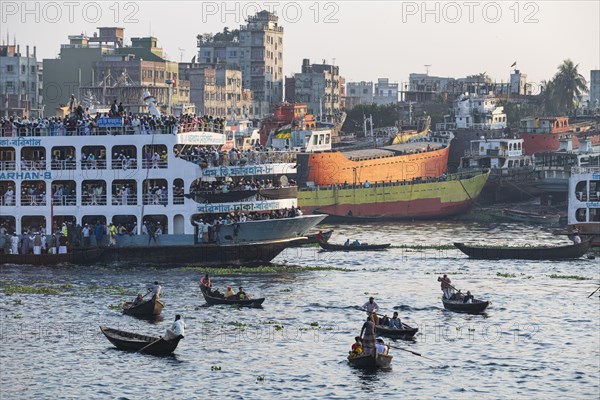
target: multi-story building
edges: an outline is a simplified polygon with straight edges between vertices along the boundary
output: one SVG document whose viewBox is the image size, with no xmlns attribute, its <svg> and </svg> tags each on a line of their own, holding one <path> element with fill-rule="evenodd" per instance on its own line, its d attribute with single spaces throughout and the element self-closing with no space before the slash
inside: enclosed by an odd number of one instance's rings
<svg viewBox="0 0 600 400">
<path fill-rule="evenodd" d="M 221 33 L 213 35 L 199 35 L 197 45 L 199 49 L 198 54 L 198 62 L 202 65 L 214 66 L 224 62 L 228 68 L 234 67 L 240 69 L 242 73 L 243 88 L 252 90 L 253 115 L 265 115 L 269 113 L 273 105 L 281 102 L 283 98 L 283 27 L 278 25 L 278 16 L 266 11 L 262 11 L 253 16 L 248 18 L 247 24 L 240 26 L 239 30 L 230 31 L 226 29 Z"/>
<path fill-rule="evenodd" d="M 42 116 L 43 110 L 40 95 L 41 83 L 40 79 L 41 71 L 38 65 L 36 54 L 36 46 L 30 53 L 30 47 L 26 45 L 26 50 L 24 54 L 21 53 L 19 45 L 4 45 L 0 46 L 0 116 L 10 116 L 33 117 Z"/>
<path fill-rule="evenodd" d="M 54 115 L 60 107 L 67 104 L 71 95 L 79 92 L 80 86 L 94 86 L 98 81 L 93 72 L 93 62 L 102 61 L 105 56 L 113 54 L 117 48 L 123 47 L 124 29 L 115 27 L 100 27 L 99 34 L 95 33 L 91 38 L 83 34 L 69 36 L 69 43 L 61 45 L 59 57 L 55 59 L 43 59 L 43 66 L 44 73 L 43 82 L 43 87 L 45 111 L 46 115 Z"/>
<path fill-rule="evenodd" d="M 157 46 L 158 38 L 152 37 L 131 38 L 131 46 L 124 46 L 124 28 L 102 27 L 91 37 L 80 35 L 69 36 L 70 44 L 62 46 L 59 59 L 44 59 L 45 102 L 48 111 L 59 109 L 67 103 L 71 94 L 75 94 L 79 100 L 93 99 L 103 106 L 107 106 L 116 101 L 123 104 L 126 110 L 133 113 L 147 112 L 148 108 L 143 99 L 145 92 L 149 92 L 157 101 L 163 112 L 167 112 L 170 103 L 172 113 L 189 112 L 189 82 L 178 79 L 178 63 L 165 59 L 162 48 Z"/>
<path fill-rule="evenodd" d="M 183 112 L 190 100 L 190 92 L 189 81 L 178 78 L 179 70 L 178 63 L 164 59 L 163 49 L 157 46 L 157 37 L 145 37 L 141 38 L 131 38 L 132 45 L 115 49 L 114 54 L 105 56 L 101 61 L 92 62 L 93 75 L 97 83 L 92 86 L 81 86 L 82 95 L 91 94 L 103 104 L 110 104 L 115 100 L 122 102 L 125 109 L 134 113 L 147 112 L 147 106 L 143 100 L 143 95 L 147 90 L 156 98 L 163 111 L 167 111 L 169 100 L 169 89 L 172 112 Z"/>
<path fill-rule="evenodd" d="M 229 68 L 224 64 L 220 64 L 214 67 L 202 66 L 198 64 L 189 64 L 185 65 L 180 65 L 180 76 L 190 82 L 190 100 L 196 107 L 197 113 L 204 115 L 210 115 L 225 116 L 236 119 L 243 118 L 254 118 L 252 107 L 252 101 L 251 90 L 243 88 L 242 79 L 242 72 L 238 69 Z"/>
<path fill-rule="evenodd" d="M 373 98 L 375 104 L 379 105 L 398 104 L 398 83 L 390 83 L 388 78 L 378 78 L 378 81 L 375 85 L 375 92 Z"/>
<path fill-rule="evenodd" d="M 600 70 L 591 70 L 590 73 L 589 97 L 589 108 L 595 110 L 600 109 Z"/>
<path fill-rule="evenodd" d="M 302 72 L 294 74 L 294 102 L 300 102 L 308 104 L 308 112 L 315 115 L 322 115 L 330 118 L 341 111 L 340 82 L 339 67 L 325 63 L 319 64 L 311 64 L 309 59 L 303 59 Z"/>
<path fill-rule="evenodd" d="M 368 82 L 362 81 L 360 82 L 348 82 L 346 89 L 346 109 L 349 110 L 360 104 L 367 105 L 374 103 L 373 96 L 373 82 Z"/>
</svg>

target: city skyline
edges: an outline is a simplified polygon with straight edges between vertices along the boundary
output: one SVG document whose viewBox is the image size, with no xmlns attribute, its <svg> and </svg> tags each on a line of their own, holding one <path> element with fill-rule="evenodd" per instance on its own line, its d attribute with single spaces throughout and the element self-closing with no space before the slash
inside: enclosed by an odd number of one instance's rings
<svg viewBox="0 0 600 400">
<path fill-rule="evenodd" d="M 98 26 L 124 26 L 127 44 L 134 37 L 155 36 L 171 60 L 189 62 L 197 53 L 196 38 L 198 34 L 219 32 L 224 28 L 237 29 L 244 21 L 245 16 L 269 8 L 275 11 L 284 30 L 284 76 L 291 76 L 301 70 L 302 59 L 308 58 L 315 63 L 325 60 L 340 67 L 340 73 L 347 81 L 376 81 L 378 77 L 389 77 L 392 82 L 406 83 L 410 73 L 426 73 L 436 76 L 461 77 L 485 72 L 496 82 L 507 82 L 513 62 L 534 83 L 550 79 L 564 59 L 571 58 L 579 67 L 579 72 L 589 81 L 589 71 L 600 67 L 600 28 L 597 17 L 600 11 L 600 3 L 591 1 L 559 2 L 550 1 L 530 2 L 370 2 L 367 7 L 357 2 L 206 2 L 196 3 L 181 1 L 160 4 L 152 2 L 69 2 L 8 2 L 2 4 L 2 42 L 18 43 L 23 53 L 26 45 L 37 47 L 38 59 L 56 58 L 62 44 L 68 43 L 68 36 L 83 33 L 92 36 Z M 158 19 L 156 15 L 175 15 L 177 28 Z"/>
</svg>

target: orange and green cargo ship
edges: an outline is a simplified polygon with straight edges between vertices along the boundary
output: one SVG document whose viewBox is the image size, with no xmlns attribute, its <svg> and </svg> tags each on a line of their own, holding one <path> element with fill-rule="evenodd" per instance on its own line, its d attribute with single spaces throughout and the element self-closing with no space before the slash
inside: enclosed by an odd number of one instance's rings
<svg viewBox="0 0 600 400">
<path fill-rule="evenodd" d="M 474 204 L 489 177 L 489 171 L 480 174 L 462 175 L 458 174 L 445 176 L 438 178 L 429 178 L 373 184 L 361 184 L 306 187 L 298 191 L 298 204 L 306 214 L 324 214 L 328 215 L 327 221 L 349 222 L 387 220 L 424 219 L 436 219 L 448 217 L 468 212 Z"/>
</svg>

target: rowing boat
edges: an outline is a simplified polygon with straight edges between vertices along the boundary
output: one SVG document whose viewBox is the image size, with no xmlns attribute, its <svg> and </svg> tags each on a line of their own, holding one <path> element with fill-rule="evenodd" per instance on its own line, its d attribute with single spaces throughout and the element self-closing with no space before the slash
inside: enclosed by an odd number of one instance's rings
<svg viewBox="0 0 600 400">
<path fill-rule="evenodd" d="M 229 305 L 233 305 L 255 307 L 260 307 L 266 298 L 248 299 L 226 299 L 222 297 L 215 296 L 213 291 L 211 293 L 210 289 L 205 286 L 201 285 L 200 287 L 203 295 L 208 305 L 223 305 L 221 304 Z"/>
<path fill-rule="evenodd" d="M 462 243 L 453 243 L 458 249 L 471 258 L 478 259 L 517 259 L 540 260 L 551 260 L 572 259 L 579 258 L 587 252 L 591 244 L 591 238 L 581 243 L 561 246 L 543 246 L 521 247 L 499 246 L 469 245 Z"/>
<path fill-rule="evenodd" d="M 143 349 L 144 353 L 156 355 L 164 355 L 172 353 L 176 348 L 182 336 L 177 337 L 174 339 L 167 341 L 160 337 L 156 337 L 129 332 L 103 326 L 99 326 L 102 332 L 113 345 L 122 350 L 131 351 L 139 351 Z"/>
<path fill-rule="evenodd" d="M 375 330 L 376 334 L 382 336 L 395 339 L 412 339 L 419 329 L 411 327 L 403 323 L 401 329 L 394 328 L 390 328 L 386 326 L 382 325 L 376 325 Z"/>
<path fill-rule="evenodd" d="M 442 301 L 445 309 L 451 311 L 460 313 L 477 314 L 482 313 L 489 306 L 490 302 L 474 299 L 472 303 L 463 303 L 463 300 L 459 298 L 455 300 L 453 299 L 448 300 L 442 297 Z"/>
<path fill-rule="evenodd" d="M 123 313 L 129 315 L 143 317 L 147 317 L 156 316 L 160 315 L 163 308 L 164 308 L 164 304 L 154 296 L 152 298 L 139 304 L 133 306 L 133 303 L 129 302 L 124 303 L 123 308 Z"/>
<path fill-rule="evenodd" d="M 393 356 L 389 355 L 380 354 L 375 351 L 374 350 L 371 354 L 354 356 L 350 355 L 347 358 L 349 363 L 353 366 L 359 368 L 371 369 L 380 368 L 388 368 L 390 367 Z"/>
</svg>

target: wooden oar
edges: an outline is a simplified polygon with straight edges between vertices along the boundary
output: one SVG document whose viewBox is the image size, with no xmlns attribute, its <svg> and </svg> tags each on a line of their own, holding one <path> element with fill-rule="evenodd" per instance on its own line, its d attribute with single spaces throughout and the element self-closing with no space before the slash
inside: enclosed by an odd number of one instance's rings
<svg viewBox="0 0 600 400">
<path fill-rule="evenodd" d="M 139 352 L 141 352 L 145 350 L 151 346 L 155 344 L 164 338 L 160 337 L 156 340 L 140 349 L 141 350 L 136 351 L 136 353 Z"/>
<path fill-rule="evenodd" d="M 388 347 L 405 351 L 417 356 L 433 361 L 441 364 L 439 361 L 428 357 L 424 356 L 420 353 L 409 350 L 401 347 L 393 346 L 392 346 L 388 344 Z"/>
<path fill-rule="evenodd" d="M 587 297 L 588 298 L 595 294 L 599 289 L 600 291 L 600 285 L 598 288 Z"/>
</svg>

